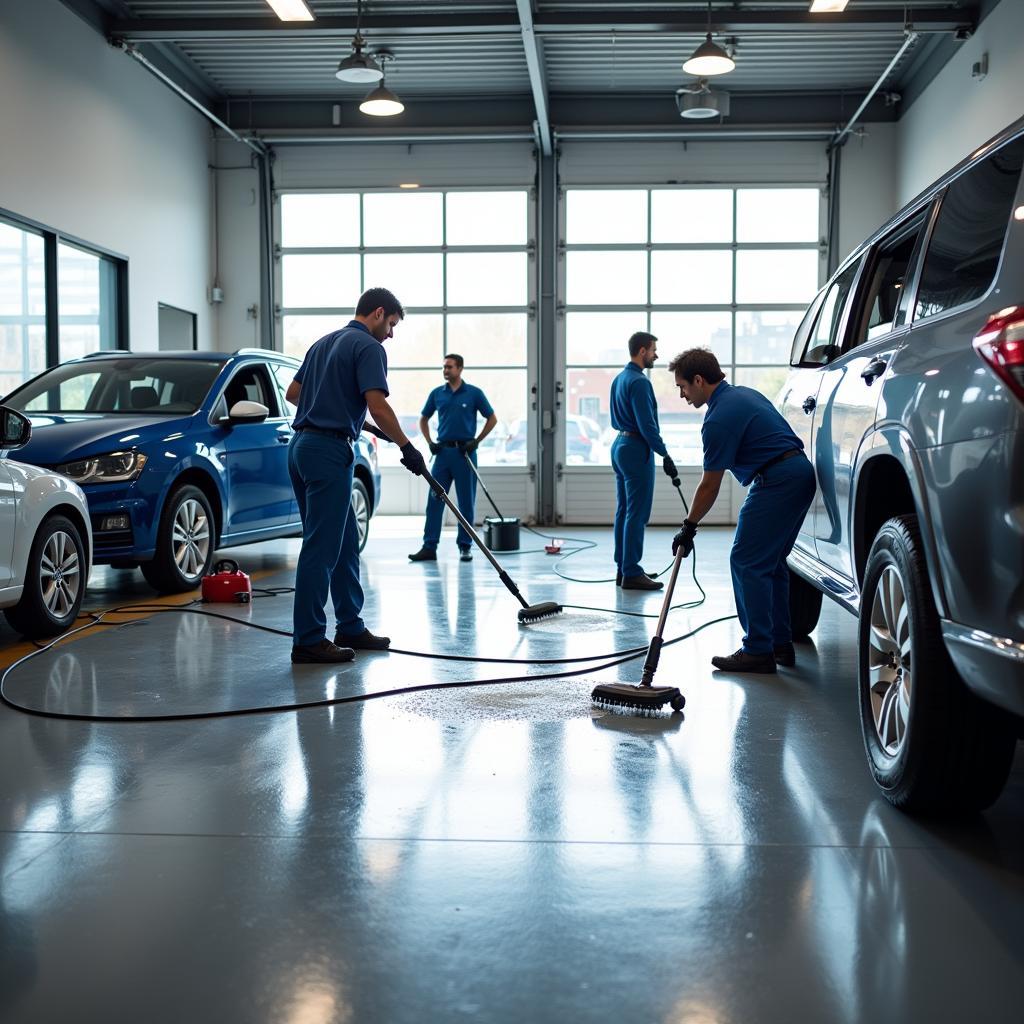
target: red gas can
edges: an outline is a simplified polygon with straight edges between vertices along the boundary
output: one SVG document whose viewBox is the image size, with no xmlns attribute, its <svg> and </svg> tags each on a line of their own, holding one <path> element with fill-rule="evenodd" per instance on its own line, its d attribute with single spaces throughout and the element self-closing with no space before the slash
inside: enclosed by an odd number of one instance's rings
<svg viewBox="0 0 1024 1024">
<path fill-rule="evenodd" d="M 239 569 L 238 563 L 231 559 L 222 559 L 215 564 L 213 573 L 202 577 L 202 601 L 207 602 L 234 603 L 250 603 L 252 591 L 250 577 Z"/>
</svg>

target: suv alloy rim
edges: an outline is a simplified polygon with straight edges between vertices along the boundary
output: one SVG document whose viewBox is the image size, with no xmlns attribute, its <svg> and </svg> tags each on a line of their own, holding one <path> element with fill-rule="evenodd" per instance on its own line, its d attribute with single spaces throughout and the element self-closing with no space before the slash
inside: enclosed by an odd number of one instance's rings
<svg viewBox="0 0 1024 1024">
<path fill-rule="evenodd" d="M 890 565 L 883 572 L 876 587 L 871 612 L 868 658 L 871 708 L 876 732 L 886 754 L 894 757 L 900 752 L 906 736 L 912 688 L 912 652 L 908 603 L 902 580 L 897 570 Z"/>
<path fill-rule="evenodd" d="M 40 569 L 40 588 L 45 606 L 54 618 L 63 619 L 70 613 L 77 599 L 80 583 L 80 569 L 77 548 L 72 538 L 65 531 L 57 530 L 48 538 L 41 556 Z"/>
<path fill-rule="evenodd" d="M 368 510 L 367 503 L 361 491 L 357 488 L 353 488 L 351 496 L 351 506 L 352 512 L 355 516 L 358 534 L 358 539 L 360 548 L 363 546 L 368 529 Z"/>
<path fill-rule="evenodd" d="M 179 572 L 188 580 L 198 579 L 206 562 L 210 543 L 209 525 L 205 512 L 201 504 L 196 499 L 187 499 L 179 507 L 175 515 L 172 531 L 172 542 L 173 556 Z"/>
</svg>

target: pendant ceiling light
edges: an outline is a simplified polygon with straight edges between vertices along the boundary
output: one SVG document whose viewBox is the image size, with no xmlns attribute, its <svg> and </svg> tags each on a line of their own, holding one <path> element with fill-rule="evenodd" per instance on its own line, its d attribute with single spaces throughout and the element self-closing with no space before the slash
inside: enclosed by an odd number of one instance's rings
<svg viewBox="0 0 1024 1024">
<path fill-rule="evenodd" d="M 735 67 L 735 62 L 726 51 L 713 42 L 711 27 L 711 0 L 708 1 L 708 22 L 706 40 L 693 53 L 683 65 L 683 72 L 701 77 L 709 77 L 724 74 L 732 71 Z"/>
<path fill-rule="evenodd" d="M 368 54 L 364 54 L 365 40 L 360 33 L 362 1 L 357 0 L 357 21 L 356 32 L 352 42 L 352 53 L 340 62 L 335 75 L 340 81 L 358 84 L 366 84 L 379 81 L 383 78 L 383 72 L 380 66 L 374 58 Z"/>
<path fill-rule="evenodd" d="M 387 88 L 382 72 L 382 79 L 380 85 L 369 93 L 360 104 L 359 110 L 366 114 L 374 116 L 394 116 L 404 111 L 404 105 L 397 95 Z M 384 51 L 378 54 L 382 65 L 386 66 L 387 61 L 393 59 L 392 55 Z"/>
</svg>

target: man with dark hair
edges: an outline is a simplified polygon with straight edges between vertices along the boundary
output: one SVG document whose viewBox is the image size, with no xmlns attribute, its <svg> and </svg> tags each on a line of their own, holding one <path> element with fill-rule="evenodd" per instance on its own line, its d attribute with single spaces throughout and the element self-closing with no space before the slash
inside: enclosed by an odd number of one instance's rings
<svg viewBox="0 0 1024 1024">
<path fill-rule="evenodd" d="M 686 557 L 692 552 L 697 525 L 716 501 L 725 470 L 730 470 L 742 486 L 751 485 L 738 517 L 730 561 L 738 617 L 744 632 L 742 647 L 730 656 L 712 657 L 712 664 L 721 671 L 775 673 L 777 664 L 792 666 L 795 662 L 789 608 L 789 571 L 786 562 L 814 496 L 816 484 L 814 469 L 804 454 L 802 442 L 769 400 L 758 391 L 726 382 L 715 355 L 706 349 L 688 349 L 669 364 L 682 398 L 695 408 L 707 407 L 701 431 L 704 451 L 703 475 L 692 498 L 689 515 L 672 541 L 673 555 L 681 546 Z"/>
<path fill-rule="evenodd" d="M 476 449 L 497 423 L 496 415 L 483 390 L 462 380 L 464 360 L 460 354 L 450 353 L 445 355 L 442 372 L 446 383 L 432 390 L 422 410 L 419 427 L 434 457 L 431 473 L 446 492 L 454 480 L 460 511 L 469 522 L 473 522 L 475 512 L 476 478 L 467 462 L 467 456 L 476 465 Z M 422 548 L 408 557 L 415 562 L 436 560 L 436 549 L 440 539 L 444 505 L 442 499 L 431 489 L 427 497 L 425 529 Z M 457 537 L 461 561 L 472 561 L 471 539 L 460 522 Z M 436 442 L 430 436 L 429 419 L 436 412 L 438 416 L 438 438 Z M 478 436 L 476 430 L 478 412 L 486 420 Z"/>
<path fill-rule="evenodd" d="M 612 446 L 611 456 L 616 482 L 616 510 L 614 522 L 614 556 L 617 568 L 616 583 L 624 589 L 659 590 L 664 585 L 648 576 L 641 567 L 644 533 L 652 508 L 655 479 L 653 452 L 662 457 L 664 470 L 672 479 L 677 476 L 676 468 L 661 437 L 653 388 L 645 372 L 653 366 L 657 356 L 657 337 L 645 332 L 635 332 L 628 341 L 630 360 L 612 382 L 610 397 L 611 424 L 619 433 Z"/>
<path fill-rule="evenodd" d="M 352 660 L 355 649 L 382 650 L 389 646 L 390 638 L 372 635 L 361 618 L 363 594 L 359 578 L 358 530 L 350 509 L 354 459 L 353 442 L 361 430 L 368 410 L 386 435 L 401 446 L 403 465 L 417 476 L 426 468 L 423 458 L 404 433 L 388 401 L 387 360 L 383 345 L 405 312 L 390 290 L 373 287 L 360 297 L 354 318 L 346 327 L 322 337 L 310 347 L 285 396 L 297 409 L 288 456 L 289 470 L 303 525 L 303 541 L 296 569 L 291 660 L 297 663 L 336 663 Z M 326 639 L 325 604 L 329 591 L 338 623 L 333 643 Z"/>
</svg>

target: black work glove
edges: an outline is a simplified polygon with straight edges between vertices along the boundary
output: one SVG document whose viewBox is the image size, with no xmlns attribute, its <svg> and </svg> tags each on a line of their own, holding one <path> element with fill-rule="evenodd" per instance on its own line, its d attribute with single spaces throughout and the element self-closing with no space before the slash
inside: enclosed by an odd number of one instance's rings
<svg viewBox="0 0 1024 1024">
<path fill-rule="evenodd" d="M 402 446 L 400 450 L 402 455 L 401 464 L 406 467 L 409 471 L 415 475 L 423 475 L 426 470 L 426 465 L 423 457 L 420 451 L 410 441 L 406 445 Z"/>
<path fill-rule="evenodd" d="M 678 479 L 678 473 L 674 462 L 670 456 L 666 455 L 663 459 L 663 468 L 665 473 L 673 480 Z"/>
<path fill-rule="evenodd" d="M 471 455 L 475 452 L 479 445 L 479 441 L 474 438 L 465 442 L 462 446 L 463 450 L 466 455 Z"/>
<path fill-rule="evenodd" d="M 437 456 L 441 450 L 441 445 L 434 441 L 429 441 L 428 444 L 430 452 L 433 456 Z"/>
<path fill-rule="evenodd" d="M 687 519 L 683 521 L 682 529 L 673 537 L 672 546 L 672 553 L 674 557 L 680 548 L 682 549 L 683 557 L 687 557 L 693 552 L 695 534 L 698 526 Z"/>
</svg>

